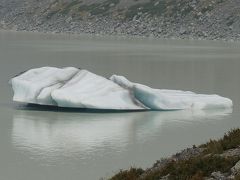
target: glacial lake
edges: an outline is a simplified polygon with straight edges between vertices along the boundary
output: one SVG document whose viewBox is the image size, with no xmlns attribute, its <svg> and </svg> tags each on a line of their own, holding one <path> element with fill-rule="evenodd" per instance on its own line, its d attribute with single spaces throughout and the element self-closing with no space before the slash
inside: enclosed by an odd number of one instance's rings
<svg viewBox="0 0 240 180">
<path fill-rule="evenodd" d="M 175 40 L 154 40 L 141 38 L 105 37 L 81 35 L 57 35 L 34 33 L 0 31 L 0 150 L 0 179 L 7 180 L 92 180 L 110 176 L 121 169 L 126 169 L 132 166 L 145 168 L 149 167 L 157 160 L 177 152 L 184 148 L 203 143 L 212 138 L 218 138 L 232 128 L 240 127 L 240 43 L 201 41 Z M 200 93 L 217 94 L 231 98 L 235 107 L 231 110 L 192 111 L 110 112 L 66 111 L 49 110 L 23 106 L 12 102 L 12 91 L 8 82 L 10 78 L 23 71 L 42 66 L 55 66 L 59 67 L 72 66 L 87 69 L 100 75 L 107 77 L 113 74 L 123 75 L 132 81 L 148 85 L 155 88 L 188 90 Z"/>
</svg>

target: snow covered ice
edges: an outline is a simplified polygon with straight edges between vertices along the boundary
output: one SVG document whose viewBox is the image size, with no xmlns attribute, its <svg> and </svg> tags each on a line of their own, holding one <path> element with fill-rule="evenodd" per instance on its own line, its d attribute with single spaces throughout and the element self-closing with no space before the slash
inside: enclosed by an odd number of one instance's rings
<svg viewBox="0 0 240 180">
<path fill-rule="evenodd" d="M 10 82 L 14 92 L 13 101 L 27 103 L 45 105 L 50 105 L 62 107 L 81 108 L 102 109 L 125 110 L 171 110 L 194 109 L 208 109 L 231 108 L 233 104 L 230 99 L 216 95 L 211 95 L 197 94 L 193 92 L 177 90 L 155 89 L 141 84 L 130 82 L 129 80 L 122 76 L 113 75 L 108 79 L 85 70 L 72 67 L 61 68 L 49 67 L 41 67 L 43 68 L 31 69 L 11 79 Z"/>
</svg>

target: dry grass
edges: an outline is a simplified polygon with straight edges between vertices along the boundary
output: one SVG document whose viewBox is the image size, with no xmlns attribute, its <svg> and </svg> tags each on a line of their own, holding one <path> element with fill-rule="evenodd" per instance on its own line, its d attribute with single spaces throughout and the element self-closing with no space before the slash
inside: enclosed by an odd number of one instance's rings
<svg viewBox="0 0 240 180">
<path fill-rule="evenodd" d="M 185 160 L 173 161 L 175 160 L 169 162 L 163 167 L 153 171 L 145 171 L 141 169 L 132 168 L 129 170 L 121 171 L 110 179 L 113 180 L 138 180 L 144 173 L 144 178 L 140 179 L 148 180 L 152 180 L 159 179 L 164 176 L 168 175 L 169 179 L 188 180 L 200 180 L 211 175 L 212 172 L 221 171 L 222 173 L 231 171 L 229 170 L 233 167 L 240 158 L 238 157 L 225 157 L 218 155 L 225 151 L 230 149 L 239 147 L 240 143 L 240 129 L 234 129 L 224 135 L 224 137 L 218 140 L 211 140 L 205 144 L 198 146 L 206 149 L 199 155 Z M 240 180 L 240 175 L 236 176 L 236 180 Z"/>
<path fill-rule="evenodd" d="M 207 143 L 200 146 L 201 147 L 206 148 L 205 153 L 205 154 L 208 153 L 219 154 L 224 152 L 222 151 L 226 151 L 226 150 L 235 148 L 239 147 L 240 143 L 240 129 L 234 129 L 224 135 L 224 137 L 218 140 L 211 140 Z"/>
</svg>

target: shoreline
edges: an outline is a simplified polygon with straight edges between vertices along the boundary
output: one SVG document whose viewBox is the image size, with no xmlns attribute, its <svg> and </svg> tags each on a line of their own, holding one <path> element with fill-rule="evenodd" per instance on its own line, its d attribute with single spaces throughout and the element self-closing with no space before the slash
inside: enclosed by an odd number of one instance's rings
<svg viewBox="0 0 240 180">
<path fill-rule="evenodd" d="M 46 31 L 37 31 L 25 30 L 7 29 L 4 28 L 4 29 L 0 27 L 0 32 L 4 32 L 21 33 L 35 33 L 45 35 L 53 35 L 66 36 L 66 35 L 75 37 L 74 36 L 78 37 L 82 36 L 93 37 L 97 37 L 102 38 L 107 37 L 117 39 L 126 39 L 145 40 L 143 39 L 150 40 L 177 40 L 196 41 L 205 41 L 214 42 L 233 43 L 239 43 L 240 41 L 240 39 L 235 39 L 237 40 L 231 39 L 220 39 L 202 38 L 184 37 L 167 37 L 169 38 L 163 37 L 158 37 L 134 35 L 122 34 L 106 34 L 108 33 L 102 34 L 91 33 L 81 32 L 78 33 L 74 32 L 66 32 Z"/>
<path fill-rule="evenodd" d="M 0 6 L 0 29 L 35 32 L 52 33 L 63 33 L 78 34 L 85 33 L 91 35 L 107 35 L 133 37 L 146 37 L 156 39 L 175 39 L 227 41 L 240 41 L 240 23 L 239 16 L 236 12 L 240 11 L 240 2 L 237 0 L 214 0 L 210 1 L 206 0 L 195 0 L 191 1 L 185 0 L 178 0 L 174 2 L 166 0 L 161 1 L 157 0 L 150 1 L 144 0 L 139 1 L 131 0 L 127 2 L 120 0 L 112 0 L 98 1 L 94 0 L 90 3 L 78 0 L 70 1 L 27 1 L 23 0 L 17 1 L 16 0 L 10 1 L 4 0 Z"/>
<path fill-rule="evenodd" d="M 158 160 L 154 163 L 152 167 L 145 169 L 132 167 L 127 170 L 121 170 L 108 180 L 145 180 L 156 179 L 165 180 L 178 179 L 201 180 L 240 180 L 240 128 L 237 129 L 233 129 L 224 135 L 221 139 L 215 140 L 211 140 L 204 144 L 197 146 L 193 145 L 191 148 L 187 148 L 176 154 L 169 157 Z"/>
</svg>

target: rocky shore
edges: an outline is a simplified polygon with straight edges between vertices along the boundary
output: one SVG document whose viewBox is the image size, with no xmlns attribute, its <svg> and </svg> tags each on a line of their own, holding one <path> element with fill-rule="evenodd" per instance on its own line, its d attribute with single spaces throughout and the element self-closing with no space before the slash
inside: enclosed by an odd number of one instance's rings
<svg viewBox="0 0 240 180">
<path fill-rule="evenodd" d="M 151 180 L 155 179 L 164 180 L 178 179 L 187 180 L 185 179 L 194 180 L 240 180 L 240 129 L 235 129 L 226 134 L 222 139 L 218 140 L 211 140 L 207 143 L 199 146 L 198 147 L 194 146 L 192 148 L 188 148 L 168 158 L 162 159 L 156 162 L 152 167 L 145 170 L 138 168 L 133 168 L 124 171 L 122 170 L 117 174 L 110 179 L 113 180 Z"/>
<path fill-rule="evenodd" d="M 220 40 L 235 41 L 240 40 L 240 0 L 234 0 L 149 0 L 103 0 L 99 1 L 93 0 L 89 1 L 71 0 L 47 0 L 43 1 L 33 0 L 2 0 L 0 3 L 0 28 L 21 31 L 48 32 L 55 33 L 85 33 L 97 35 L 143 36 L 144 37 L 165 38 L 188 39 L 199 39 Z"/>
</svg>

